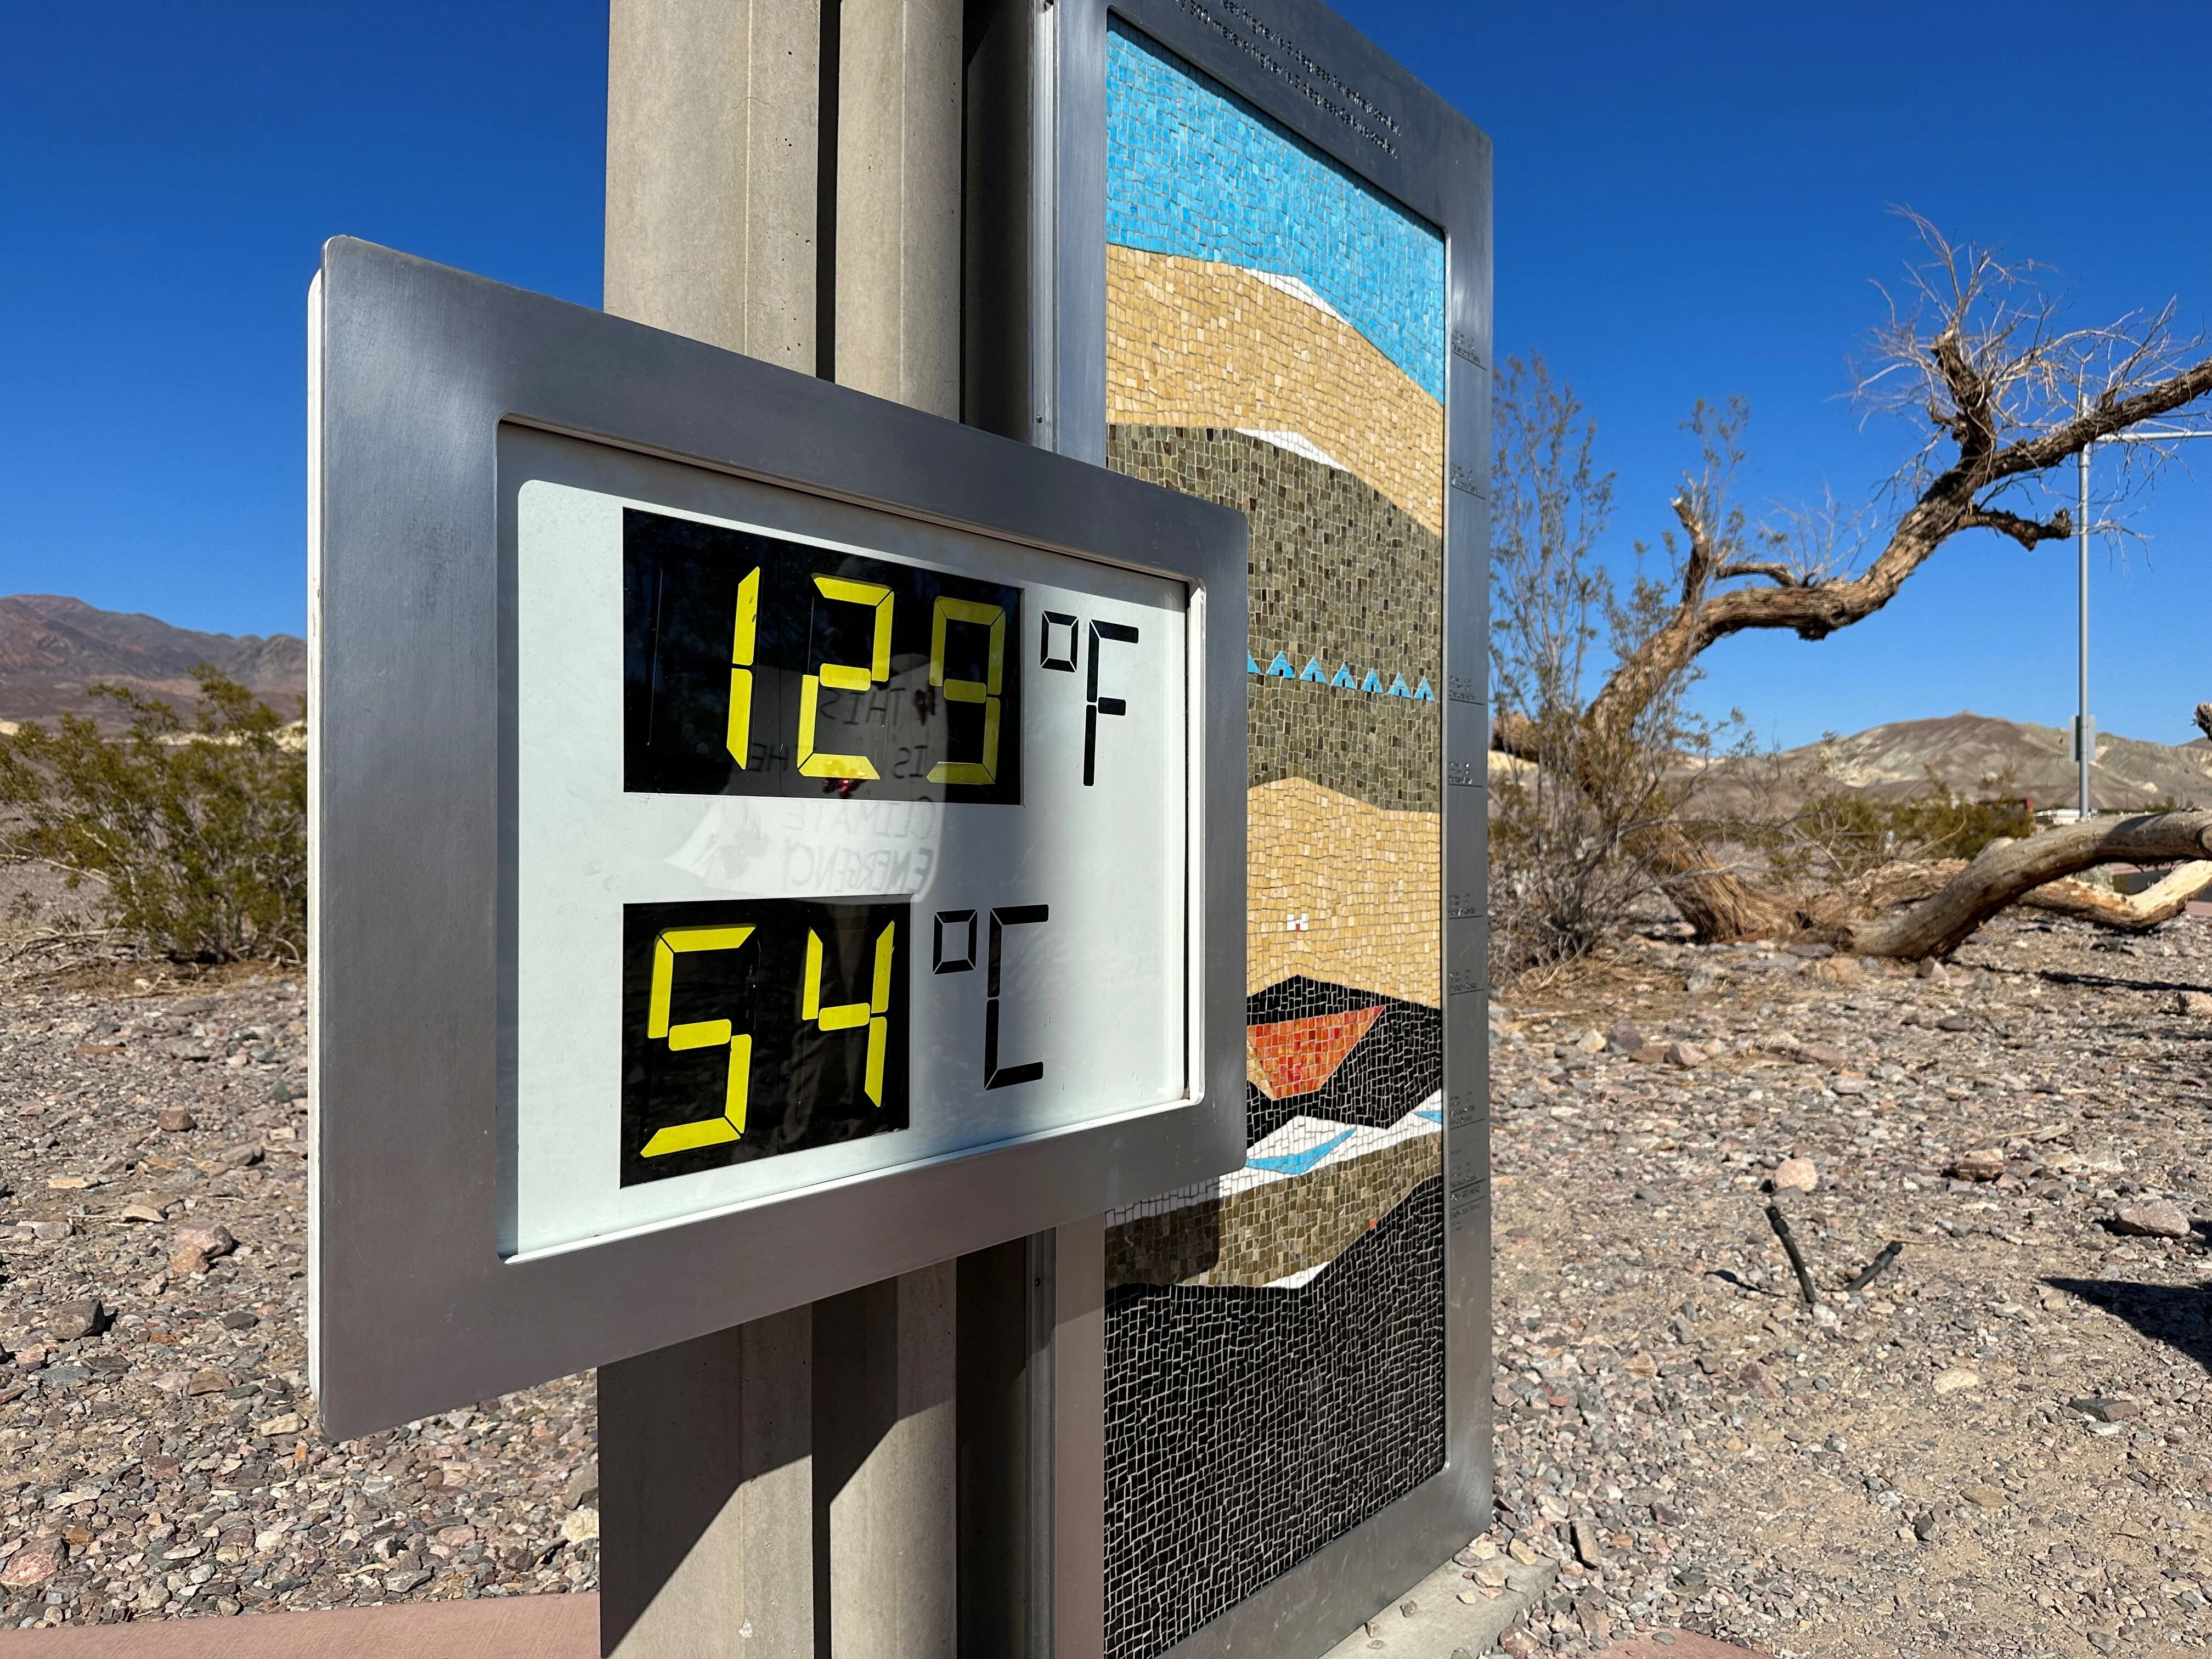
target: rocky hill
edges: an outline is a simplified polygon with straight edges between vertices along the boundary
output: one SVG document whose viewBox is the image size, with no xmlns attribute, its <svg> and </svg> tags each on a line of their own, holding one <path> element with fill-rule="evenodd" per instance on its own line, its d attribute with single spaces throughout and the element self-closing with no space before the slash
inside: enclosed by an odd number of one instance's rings
<svg viewBox="0 0 2212 1659">
<path fill-rule="evenodd" d="M 1965 711 L 1946 718 L 1888 723 L 1829 744 L 1831 770 L 1838 781 L 1879 795 L 1917 793 L 1931 769 L 1954 790 L 1972 791 L 1985 779 L 2013 775 L 2007 793 L 2028 795 L 2039 805 L 2072 803 L 2077 788 L 2069 732 L 2056 727 L 2014 722 Z M 2200 738 L 2178 746 L 2100 733 L 2092 774 L 2093 804 L 2101 806 L 2148 805 L 2170 799 L 2198 805 L 2212 800 L 2212 744 Z"/>
<path fill-rule="evenodd" d="M 296 714 L 306 687 L 307 649 L 304 640 L 287 635 L 235 636 L 182 629 L 143 614 L 108 612 L 68 597 L 27 594 L 0 598 L 0 722 L 50 719 L 64 713 L 91 714 L 106 726 L 118 723 L 112 705 L 90 695 L 94 684 L 121 684 L 190 711 L 197 690 L 191 671 L 205 663 L 255 691 L 285 714 Z"/>
<path fill-rule="evenodd" d="M 1807 789 L 1822 783 L 1890 799 L 1916 795 L 1927 789 L 1930 775 L 1961 793 L 2026 796 L 2038 807 L 2072 805 L 2076 795 L 2076 774 L 2069 732 L 2057 727 L 2021 723 L 1965 712 L 1946 717 L 1889 723 L 1747 763 L 1723 763 L 1700 787 L 1714 810 L 1742 810 L 1739 799 L 1756 778 L 1783 804 L 1794 806 Z M 2147 807 L 2171 799 L 2184 805 L 2212 805 L 2212 744 L 2202 739 L 2172 745 L 2100 733 L 2092 775 L 2092 803 L 2096 807 Z"/>
</svg>

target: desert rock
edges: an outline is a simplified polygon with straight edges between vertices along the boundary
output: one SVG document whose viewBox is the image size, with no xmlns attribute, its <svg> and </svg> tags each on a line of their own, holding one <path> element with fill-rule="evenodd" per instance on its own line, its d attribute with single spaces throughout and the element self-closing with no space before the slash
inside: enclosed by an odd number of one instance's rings
<svg viewBox="0 0 2212 1659">
<path fill-rule="evenodd" d="M 1784 1158 L 1777 1167 L 1771 1178 L 1773 1186 L 1778 1190 L 1790 1190 L 1809 1193 L 1816 1189 L 1820 1181 L 1819 1171 L 1811 1159 L 1801 1157 Z"/>
<path fill-rule="evenodd" d="M 106 1317 L 106 1311 L 98 1297 L 85 1297 L 61 1304 L 54 1309 L 47 1322 L 48 1331 L 57 1340 L 70 1341 L 92 1335 L 102 1328 Z"/>
<path fill-rule="evenodd" d="M 2161 1200 L 2122 1207 L 2112 1220 L 2112 1231 L 2122 1234 L 2166 1239 L 2185 1239 L 2191 1236 L 2191 1218 L 2185 1212 L 2171 1201 Z"/>
</svg>

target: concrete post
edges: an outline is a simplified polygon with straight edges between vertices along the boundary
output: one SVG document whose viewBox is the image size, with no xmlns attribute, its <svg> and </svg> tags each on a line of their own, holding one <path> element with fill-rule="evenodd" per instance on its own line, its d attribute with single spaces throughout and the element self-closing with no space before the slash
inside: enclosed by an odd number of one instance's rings
<svg viewBox="0 0 2212 1659">
<path fill-rule="evenodd" d="M 605 307 L 609 312 L 808 373 L 816 371 L 821 15 L 818 0 L 611 0 Z"/>
<path fill-rule="evenodd" d="M 960 416 L 960 365 L 963 6 L 959 0 L 844 0 L 841 9 L 837 129 L 835 373 L 838 382 L 952 419 Z"/>
<path fill-rule="evenodd" d="M 610 311 L 951 417 L 960 414 L 962 3 L 957 1 L 611 0 L 605 307 Z M 601 1373 L 603 1650 L 629 1659 L 951 1659 L 957 1649 L 956 1266 L 947 1262 L 769 1320 L 605 1368 Z"/>
<path fill-rule="evenodd" d="M 952 1659 L 957 1651 L 956 1263 L 947 1261 L 815 1304 L 815 1530 L 817 1659 Z"/>
<path fill-rule="evenodd" d="M 804 1521 L 811 1505 L 811 1310 L 805 1307 L 600 1368 L 599 1381 L 602 1531 L 601 1650 L 627 1659 L 690 1658 L 811 1659 L 815 1650 L 812 1541 Z"/>
<path fill-rule="evenodd" d="M 816 290 L 821 20 L 817 0 L 611 0 L 605 295 L 608 311 L 811 373 L 818 339 Z M 812 1318 L 805 1309 L 602 1368 L 599 1380 L 602 1480 L 602 1651 L 629 1659 L 811 1659 L 816 1644 L 811 1502 Z"/>
<path fill-rule="evenodd" d="M 947 1261 L 818 1305 L 816 1328 L 817 1533 L 818 1659 L 952 1659 L 957 1647 L 957 1266 Z M 843 0 L 837 9 L 833 370 L 839 383 L 952 419 L 960 416 L 962 5 L 959 0 Z"/>
</svg>

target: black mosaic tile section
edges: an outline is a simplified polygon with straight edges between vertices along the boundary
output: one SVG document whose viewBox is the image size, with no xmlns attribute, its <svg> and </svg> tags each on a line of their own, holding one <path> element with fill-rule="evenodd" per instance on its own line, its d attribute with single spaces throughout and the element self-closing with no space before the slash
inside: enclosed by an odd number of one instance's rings
<svg viewBox="0 0 2212 1659">
<path fill-rule="evenodd" d="M 1375 994 L 1301 975 L 1288 977 L 1247 995 L 1245 1024 L 1251 1026 L 1345 1012 L 1392 1000 Z"/>
<path fill-rule="evenodd" d="M 1383 1012 L 1321 1090 L 1270 1101 L 1255 1085 L 1247 1083 L 1247 1146 L 1254 1146 L 1300 1114 L 1355 1126 L 1388 1127 L 1442 1088 L 1442 1018 L 1439 1010 L 1299 975 L 1247 997 L 1247 1024 L 1255 1025 L 1381 1006 Z"/>
<path fill-rule="evenodd" d="M 1298 670 L 1317 656 L 1330 673 L 1348 661 L 1358 674 L 1376 667 L 1386 684 L 1401 673 L 1409 687 L 1424 678 L 1442 696 L 1442 540 L 1356 476 L 1230 428 L 1189 428 L 1115 425 L 1108 429 L 1108 465 L 1115 470 L 1244 511 L 1251 521 L 1249 648 L 1263 670 L 1281 650 Z M 1249 781 L 1253 787 L 1297 776 L 1387 810 L 1438 811 L 1441 763 L 1439 704 L 1264 676 L 1251 679 Z"/>
<path fill-rule="evenodd" d="M 1302 1290 L 1224 1286 L 1130 1286 L 1109 1293 L 1107 1312 L 1108 1659 L 1151 1659 L 1437 1473 L 1444 1457 L 1442 1179 L 1429 1179 Z"/>
</svg>

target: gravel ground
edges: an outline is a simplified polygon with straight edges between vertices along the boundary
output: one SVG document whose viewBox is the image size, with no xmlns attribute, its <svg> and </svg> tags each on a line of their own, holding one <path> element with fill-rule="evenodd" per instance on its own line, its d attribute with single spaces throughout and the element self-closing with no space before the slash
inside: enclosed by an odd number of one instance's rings
<svg viewBox="0 0 2212 1659">
<path fill-rule="evenodd" d="M 315 1434 L 305 1389 L 305 1042 L 298 977 L 247 970 L 180 984 L 159 969 L 108 965 L 0 988 L 0 1170 L 11 1193 L 0 1201 L 0 1619 L 10 1626 L 368 1604 L 400 1600 L 594 1589 L 597 1522 L 592 1380 L 575 1377 L 387 1433 L 331 1445 Z"/>
<path fill-rule="evenodd" d="M 1648 1630 L 1691 1629 L 1786 1656 L 2172 1653 L 2212 1642 L 2202 1583 L 2212 1577 L 2212 1401 L 2202 1224 L 2183 1240 L 2119 1236 L 2113 1218 L 2166 1198 L 2190 1216 L 2212 1212 L 2203 1115 L 2212 1107 L 2212 1015 L 2181 1012 L 2184 993 L 2212 991 L 2212 924 L 2178 923 L 2136 942 L 2031 922 L 1991 927 L 1939 979 L 1755 949 L 1705 950 L 1644 939 L 1494 1012 L 1499 1546 L 1567 1558 L 1559 1587 L 1510 1649 L 1577 1651 Z M 314 1434 L 304 1392 L 303 1025 L 299 981 L 264 969 L 179 981 L 146 967 L 102 965 L 0 988 L 0 1616 L 10 1626 L 592 1589 L 597 1547 L 591 1378 L 571 1378 L 388 1434 L 332 1446 Z M 1823 1297 L 1808 1312 L 1763 1213 L 1771 1200 L 1788 1212 Z M 1861 1297 L 1836 1288 L 1893 1238 L 1904 1253 Z M 1811 1192 L 1766 1190 L 1792 1155 L 1818 1171 Z M 1635 1053 L 1583 1052 L 1594 1030 Z"/>
<path fill-rule="evenodd" d="M 1570 1563 L 1519 1650 L 1579 1650 L 1648 1628 L 1684 1627 L 1785 1655 L 1878 1656 L 2165 1654 L 2210 1644 L 2212 1392 L 2204 1240 L 2212 1194 L 2203 1133 L 2212 1103 L 2212 925 L 2195 920 L 2132 941 L 2033 921 L 1987 927 L 1942 978 L 1770 951 L 1638 940 L 1566 982 L 1493 1009 L 1499 1532 Z M 1822 1297 L 1808 1311 L 1764 1211 L 1776 1201 L 1790 1220 Z M 1893 1239 L 1903 1253 L 1862 1295 L 1838 1288 Z M 1773 1194 L 1782 1159 L 1809 1158 L 1818 1186 Z M 2124 1237 L 2112 1226 L 2123 1211 L 2188 1237 Z M 1638 1054 L 1583 1052 L 1594 1030 Z"/>
</svg>

